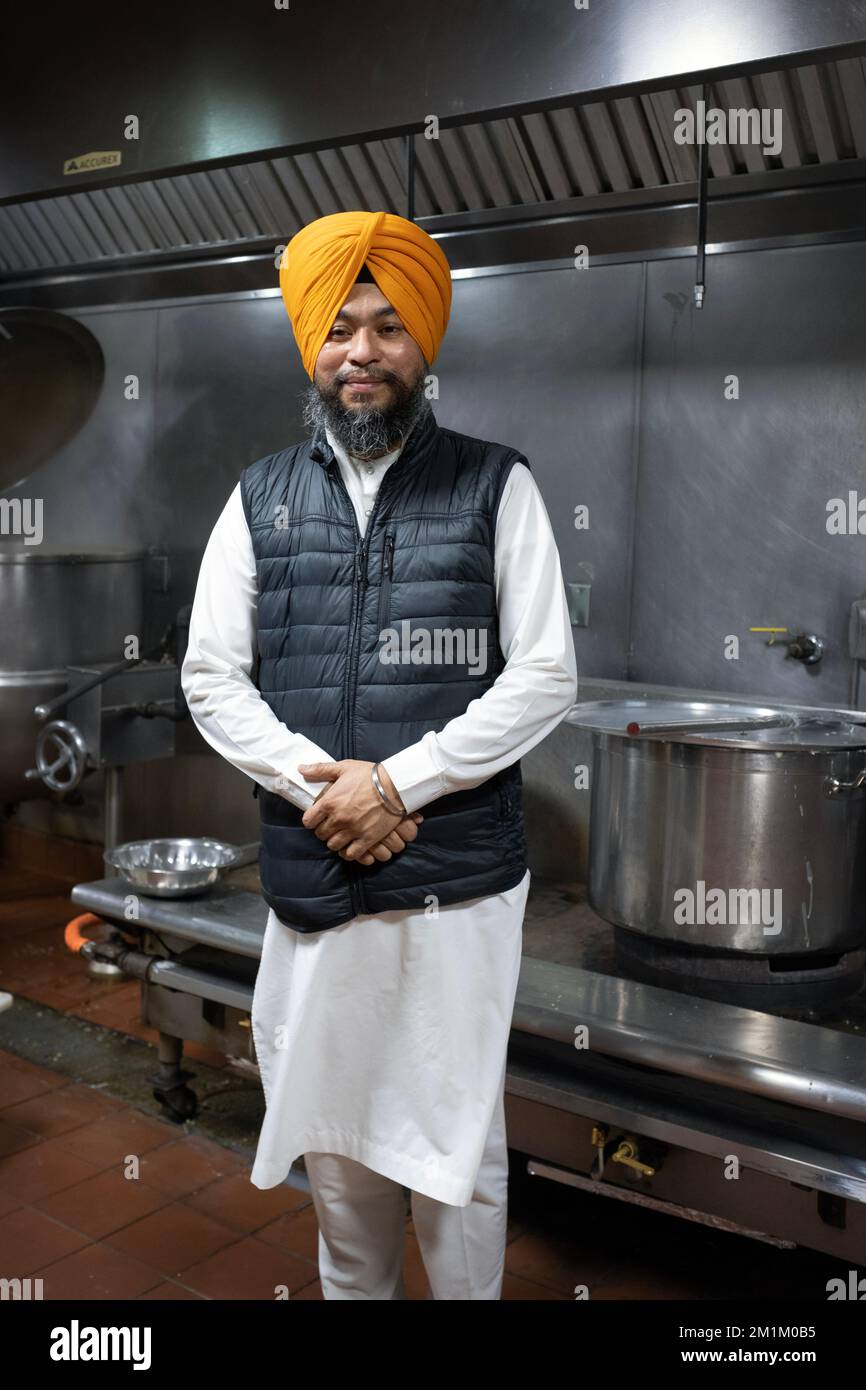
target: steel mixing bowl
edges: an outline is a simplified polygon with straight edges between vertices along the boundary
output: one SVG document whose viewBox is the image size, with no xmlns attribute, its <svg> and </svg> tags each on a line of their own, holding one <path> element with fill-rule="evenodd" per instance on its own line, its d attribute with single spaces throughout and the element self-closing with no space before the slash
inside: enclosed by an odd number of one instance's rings
<svg viewBox="0 0 866 1390">
<path fill-rule="evenodd" d="M 104 852 L 104 862 L 119 872 L 129 883 L 148 896 L 179 897 L 200 893 L 214 885 L 225 871 L 249 862 L 258 857 L 259 844 L 240 847 L 209 838 L 165 838 L 129 842 Z"/>
</svg>

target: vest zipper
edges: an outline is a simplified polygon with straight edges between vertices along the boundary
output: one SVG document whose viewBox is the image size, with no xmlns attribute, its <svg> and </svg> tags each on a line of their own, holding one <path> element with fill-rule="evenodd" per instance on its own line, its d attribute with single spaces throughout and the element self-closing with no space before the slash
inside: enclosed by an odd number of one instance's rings
<svg viewBox="0 0 866 1390">
<path fill-rule="evenodd" d="M 333 473 L 346 499 L 353 522 L 357 541 L 353 575 L 353 595 L 346 677 L 344 681 L 344 720 L 341 751 L 343 759 L 356 758 L 353 716 L 357 689 L 359 654 L 355 650 L 356 631 L 360 638 L 360 615 L 363 605 L 363 597 L 367 582 L 368 540 L 387 480 L 387 474 L 380 485 L 372 511 L 368 519 L 364 537 L 361 536 L 353 503 L 341 475 L 338 463 Z M 368 911 L 363 883 L 361 866 L 352 861 L 344 861 L 349 872 L 350 891 L 357 915 Z"/>
<path fill-rule="evenodd" d="M 378 615 L 378 628 L 380 637 L 386 624 L 390 610 L 391 587 L 393 575 L 393 561 L 395 538 L 394 533 L 390 532 L 386 534 L 384 547 Z"/>
</svg>

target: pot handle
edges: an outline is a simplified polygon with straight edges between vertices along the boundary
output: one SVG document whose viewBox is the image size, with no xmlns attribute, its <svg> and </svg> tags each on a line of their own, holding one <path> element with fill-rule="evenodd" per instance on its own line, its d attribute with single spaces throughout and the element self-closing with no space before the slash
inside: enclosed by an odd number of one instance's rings
<svg viewBox="0 0 866 1390">
<path fill-rule="evenodd" d="M 258 863 L 260 855 L 261 843 L 257 841 L 237 847 L 235 856 L 224 868 L 230 870 L 250 864 Z"/>
<path fill-rule="evenodd" d="M 829 797 L 844 794 L 853 794 L 866 788 L 866 765 L 851 782 L 843 782 L 834 777 L 828 777 L 824 784 L 825 795 Z"/>
</svg>

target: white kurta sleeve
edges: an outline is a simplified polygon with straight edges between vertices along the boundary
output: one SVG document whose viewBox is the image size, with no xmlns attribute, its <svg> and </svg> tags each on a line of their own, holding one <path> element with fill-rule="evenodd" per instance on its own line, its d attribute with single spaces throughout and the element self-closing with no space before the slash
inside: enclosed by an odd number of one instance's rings
<svg viewBox="0 0 866 1390">
<path fill-rule="evenodd" d="M 507 664 L 491 687 L 439 731 L 427 731 L 418 742 L 381 761 L 410 813 L 447 793 L 473 788 L 525 755 L 555 728 L 577 699 L 576 659 L 558 550 L 544 501 L 528 467 L 515 462 L 504 487 L 497 518 L 495 549 L 495 581 L 501 649 Z"/>
<path fill-rule="evenodd" d="M 306 781 L 297 770 L 298 763 L 330 762 L 335 760 L 314 742 L 288 729 L 264 700 L 250 677 L 256 653 L 257 576 L 255 558 L 238 482 L 210 535 L 201 563 L 191 616 L 188 648 L 181 670 L 181 683 L 193 721 L 206 741 L 229 762 L 268 790 L 281 795 L 303 809 L 309 807 L 320 790 L 331 783 Z"/>
</svg>

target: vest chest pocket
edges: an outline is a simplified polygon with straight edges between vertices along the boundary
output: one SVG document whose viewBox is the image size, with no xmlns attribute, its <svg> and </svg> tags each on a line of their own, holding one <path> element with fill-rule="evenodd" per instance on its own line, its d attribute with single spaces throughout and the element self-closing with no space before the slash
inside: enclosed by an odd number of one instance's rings
<svg viewBox="0 0 866 1390">
<path fill-rule="evenodd" d="M 379 633 L 388 625 L 390 614 L 392 577 L 393 579 L 395 533 L 387 531 L 384 542 L 377 622 Z"/>
</svg>

